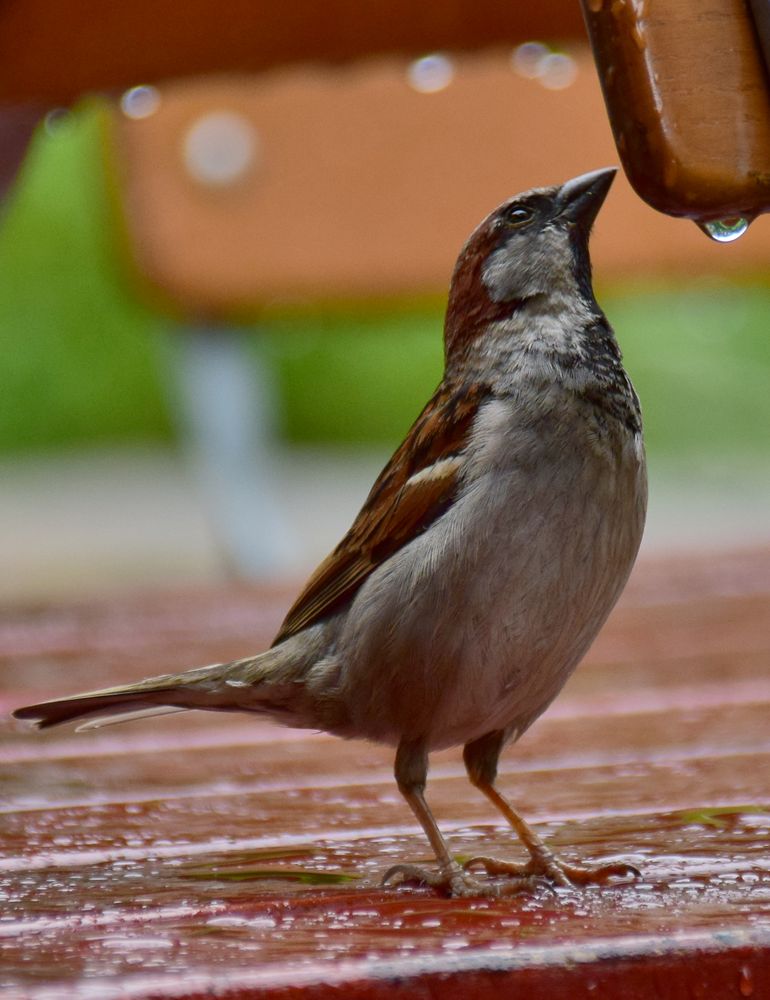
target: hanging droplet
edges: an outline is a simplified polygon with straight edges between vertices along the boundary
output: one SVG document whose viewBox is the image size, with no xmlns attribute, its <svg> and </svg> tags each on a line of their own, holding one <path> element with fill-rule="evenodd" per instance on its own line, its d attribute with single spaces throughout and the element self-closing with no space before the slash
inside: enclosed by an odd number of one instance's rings
<svg viewBox="0 0 770 1000">
<path fill-rule="evenodd" d="M 744 217 L 737 216 L 718 220 L 712 220 L 702 223 L 697 223 L 700 229 L 712 239 L 720 243 L 727 243 L 735 241 L 746 232 L 751 221 Z"/>
</svg>

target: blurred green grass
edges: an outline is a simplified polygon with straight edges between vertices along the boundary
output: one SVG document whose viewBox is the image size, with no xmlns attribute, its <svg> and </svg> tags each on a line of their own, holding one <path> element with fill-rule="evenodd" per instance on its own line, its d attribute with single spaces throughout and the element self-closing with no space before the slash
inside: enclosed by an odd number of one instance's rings
<svg viewBox="0 0 770 1000">
<path fill-rule="evenodd" d="M 0 454 L 65 447 L 169 441 L 175 434 L 164 385 L 171 322 L 139 301 L 120 265 L 101 152 L 101 112 L 94 105 L 81 109 L 51 134 L 40 132 L 0 229 Z M 623 345 L 627 364 L 643 402 L 649 451 L 664 455 L 770 453 L 770 335 L 770 291 L 702 281 L 679 287 L 599 288 L 599 297 Z M 395 443 L 410 423 L 439 378 L 441 365 L 441 305 L 426 304 L 408 309 L 357 308 L 273 319 L 255 342 L 276 373 L 283 398 L 283 435 L 292 442 Z"/>
</svg>

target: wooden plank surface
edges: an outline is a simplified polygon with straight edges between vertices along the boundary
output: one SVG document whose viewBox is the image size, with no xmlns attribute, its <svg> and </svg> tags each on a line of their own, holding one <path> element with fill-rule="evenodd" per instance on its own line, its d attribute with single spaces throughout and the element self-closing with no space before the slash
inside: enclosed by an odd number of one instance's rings
<svg viewBox="0 0 770 1000">
<path fill-rule="evenodd" d="M 380 876 L 396 859 L 428 860 L 428 848 L 393 786 L 391 751 L 232 716 L 189 714 L 80 734 L 60 729 L 40 735 L 8 720 L 6 711 L 29 700 L 252 652 L 268 643 L 292 594 L 260 590 L 175 594 L 85 605 L 7 611 L 0 619 L 0 684 L 3 690 L 0 829 L 0 977 L 4 997 L 55 1000 L 62 998 L 415 996 L 670 997 L 770 997 L 770 551 L 644 564 L 583 665 L 547 715 L 505 756 L 501 785 L 565 859 L 627 859 L 641 868 L 643 878 L 602 888 L 545 890 L 504 900 L 447 900 L 423 888 L 381 889 Z M 459 752 L 434 756 L 428 796 L 457 856 L 486 851 L 516 858 L 521 851 L 464 777 Z"/>
</svg>

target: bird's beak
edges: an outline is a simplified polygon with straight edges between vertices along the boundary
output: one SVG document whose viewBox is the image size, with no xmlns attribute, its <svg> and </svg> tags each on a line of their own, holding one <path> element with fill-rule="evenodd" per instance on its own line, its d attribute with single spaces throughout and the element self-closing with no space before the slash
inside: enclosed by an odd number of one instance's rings
<svg viewBox="0 0 770 1000">
<path fill-rule="evenodd" d="M 557 196 L 558 217 L 588 230 L 592 225 L 603 203 L 617 171 L 616 166 L 586 173 L 568 181 L 562 186 Z"/>
</svg>

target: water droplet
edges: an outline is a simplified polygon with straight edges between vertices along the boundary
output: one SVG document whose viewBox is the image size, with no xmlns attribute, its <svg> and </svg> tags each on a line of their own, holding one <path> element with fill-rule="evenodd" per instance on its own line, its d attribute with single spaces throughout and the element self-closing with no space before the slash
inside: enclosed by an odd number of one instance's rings
<svg viewBox="0 0 770 1000">
<path fill-rule="evenodd" d="M 226 111 L 216 111 L 204 114 L 194 122 L 184 137 L 183 146 L 184 163 L 190 175 L 200 183 L 210 187 L 225 187 L 243 179 L 257 163 L 260 157 L 260 140 L 256 130 L 248 118 L 238 113 Z"/>
<path fill-rule="evenodd" d="M 568 88 L 575 81 L 577 74 L 577 64 L 571 56 L 565 53 L 553 52 L 544 57 L 539 64 L 538 78 L 543 87 L 552 90 L 559 90 Z"/>
<path fill-rule="evenodd" d="M 518 75 L 528 79 L 537 80 L 545 89 L 556 90 L 565 89 L 573 83 L 577 75 L 577 63 L 569 54 L 552 50 L 541 42 L 531 41 L 519 45 L 513 52 L 511 58 L 511 66 Z"/>
<path fill-rule="evenodd" d="M 537 41 L 530 41 L 519 45 L 514 51 L 511 58 L 511 63 L 514 71 L 525 78 L 536 79 L 540 74 L 539 64 L 545 56 L 550 54 L 549 47 Z"/>
<path fill-rule="evenodd" d="M 457 938 L 445 940 L 442 943 L 442 949 L 450 951 L 454 951 L 463 949 L 469 946 L 470 942 L 467 938 Z"/>
<path fill-rule="evenodd" d="M 148 117 L 155 113 L 160 105 L 160 94 L 154 86 L 142 85 L 133 87 L 124 92 L 120 100 L 120 108 L 127 117 L 138 120 Z"/>
<path fill-rule="evenodd" d="M 415 90 L 421 93 L 435 93 L 447 88 L 454 78 L 454 66 L 452 62 L 446 55 L 436 53 L 422 57 L 410 63 L 407 72 L 407 79 L 410 86 Z"/>
<path fill-rule="evenodd" d="M 743 965 L 740 970 L 739 988 L 742 997 L 752 997 L 754 992 L 754 987 L 752 979 L 752 969 L 747 965 Z"/>
<path fill-rule="evenodd" d="M 751 221 L 743 216 L 734 217 L 698 223 L 699 228 L 715 241 L 721 243 L 733 242 L 742 236 L 748 228 Z"/>
<path fill-rule="evenodd" d="M 47 133 L 51 135 L 56 134 L 62 127 L 67 125 L 71 119 L 71 112 L 66 108 L 54 108 L 47 113 L 44 118 L 44 127 Z"/>
</svg>

